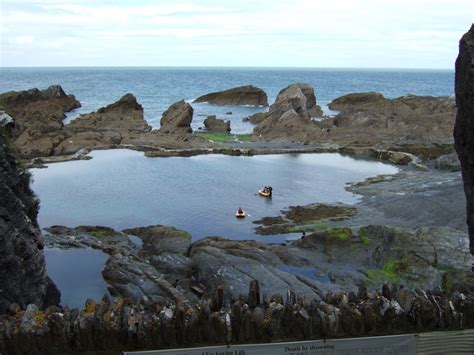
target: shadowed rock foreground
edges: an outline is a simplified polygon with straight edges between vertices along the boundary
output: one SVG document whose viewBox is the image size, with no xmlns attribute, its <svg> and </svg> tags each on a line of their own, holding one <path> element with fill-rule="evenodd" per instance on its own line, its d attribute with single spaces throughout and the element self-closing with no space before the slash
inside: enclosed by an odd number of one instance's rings
<svg viewBox="0 0 474 355">
<path fill-rule="evenodd" d="M 113 351 L 191 346 L 262 342 L 392 334 L 437 330 L 458 329 L 474 327 L 474 296 L 456 292 L 449 296 L 440 290 L 426 291 L 410 291 L 402 287 L 384 285 L 381 291 L 369 294 L 362 286 L 357 293 L 332 293 L 319 300 L 303 297 L 289 290 L 285 295 L 277 294 L 263 298 L 257 280 L 251 280 L 248 293 L 236 299 L 227 299 L 219 287 L 212 295 L 192 304 L 163 302 L 143 302 L 131 304 L 120 298 L 112 303 L 105 297 L 98 303 L 88 299 L 83 310 L 52 307 L 43 312 L 31 304 L 24 310 L 12 306 L 9 314 L 0 317 L 0 352 L 7 354 L 48 354 L 106 350 Z"/>
<path fill-rule="evenodd" d="M 46 273 L 43 251 L 43 244 L 36 220 L 39 202 L 29 187 L 30 174 L 18 166 L 14 157 L 11 153 L 1 133 L 2 128 L 0 125 L 0 315 L 8 309 L 10 303 L 14 302 L 24 307 L 30 303 L 35 303 L 42 307 L 59 303 L 60 294 L 56 287 Z"/>
<path fill-rule="evenodd" d="M 469 229 L 470 241 L 470 251 L 474 255 L 474 172 L 474 82 L 474 24 L 471 28 L 462 38 L 459 45 L 459 54 L 456 63 L 456 77 L 455 82 L 456 98 L 456 102 L 458 109 L 454 134 L 456 150 L 458 154 L 461 164 L 464 183 L 464 188 L 467 200 L 467 221 Z"/>
</svg>

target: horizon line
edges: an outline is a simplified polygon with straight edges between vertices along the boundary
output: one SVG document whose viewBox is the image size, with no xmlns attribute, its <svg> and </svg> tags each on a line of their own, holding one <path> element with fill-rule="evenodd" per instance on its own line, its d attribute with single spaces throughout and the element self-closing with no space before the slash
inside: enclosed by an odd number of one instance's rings
<svg viewBox="0 0 474 355">
<path fill-rule="evenodd" d="M 84 66 L 0 66 L 0 70 L 5 69 L 80 69 L 84 68 L 99 69 L 121 69 L 119 68 L 128 69 L 279 69 L 296 70 L 294 69 L 307 70 L 410 70 L 414 71 L 418 70 L 425 71 L 454 71 L 454 66 L 451 68 L 432 68 L 410 67 L 309 67 L 305 66 L 301 67 L 281 66 L 132 66 L 122 66 L 120 65 L 116 66 L 86 65 Z"/>
</svg>

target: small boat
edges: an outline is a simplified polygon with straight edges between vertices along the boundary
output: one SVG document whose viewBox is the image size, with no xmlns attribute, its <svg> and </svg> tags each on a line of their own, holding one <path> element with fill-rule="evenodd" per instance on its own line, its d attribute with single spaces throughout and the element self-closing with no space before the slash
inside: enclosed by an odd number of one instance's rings
<svg viewBox="0 0 474 355">
<path fill-rule="evenodd" d="M 267 197 L 271 197 L 271 193 L 269 191 L 259 190 L 258 193 L 260 196 Z"/>
<path fill-rule="evenodd" d="M 246 216 L 246 214 L 244 210 L 240 211 L 242 212 L 236 211 L 236 218 L 245 218 Z"/>
</svg>

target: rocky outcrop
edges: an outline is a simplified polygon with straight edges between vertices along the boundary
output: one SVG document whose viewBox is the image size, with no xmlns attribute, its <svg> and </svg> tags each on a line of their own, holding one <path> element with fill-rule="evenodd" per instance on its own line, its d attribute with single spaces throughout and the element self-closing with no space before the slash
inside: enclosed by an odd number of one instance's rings
<svg viewBox="0 0 474 355">
<path fill-rule="evenodd" d="M 268 106 L 268 102 L 267 95 L 262 89 L 249 85 L 245 86 L 237 87 L 223 91 L 210 93 L 199 97 L 192 102 L 196 103 L 205 102 L 212 104 L 221 105 L 239 105 L 262 106 Z"/>
<path fill-rule="evenodd" d="M 303 141 L 310 137 L 318 134 L 320 130 L 314 123 L 308 110 L 308 98 L 302 90 L 301 84 L 293 84 L 280 91 L 275 101 L 270 107 L 268 112 L 263 115 L 259 113 L 256 119 L 251 118 L 250 121 L 260 121 L 254 129 L 253 133 L 259 137 L 275 139 L 276 138 L 282 138 L 295 139 Z M 307 86 L 302 86 L 308 95 Z"/>
<path fill-rule="evenodd" d="M 312 117 L 316 116 L 319 117 L 323 115 L 323 111 L 319 105 L 317 105 L 316 98 L 314 90 L 314 88 L 308 84 L 304 83 L 297 83 L 295 84 L 291 84 L 286 90 L 290 89 L 292 87 L 297 87 L 302 91 L 306 98 L 306 108 L 308 112 L 308 114 Z"/>
<path fill-rule="evenodd" d="M 90 149 L 96 147 L 107 147 L 120 144 L 123 138 L 136 133 L 145 133 L 150 131 L 151 129 L 144 118 L 142 106 L 137 102 L 135 97 L 131 94 L 126 94 L 116 102 L 91 113 L 79 116 L 63 128 L 64 139 L 54 147 L 54 155 L 64 155 L 73 154 L 83 148 Z"/>
<path fill-rule="evenodd" d="M 10 154 L 3 137 L 0 131 L 0 281 L 0 314 L 6 313 L 12 303 L 25 307 L 30 303 L 35 303 L 41 308 L 59 303 L 60 296 L 59 292 L 46 273 L 44 257 L 42 252 L 43 246 L 38 225 L 36 221 L 39 201 L 33 194 L 29 187 L 30 174 L 18 166 L 13 155 Z"/>
<path fill-rule="evenodd" d="M 461 165 L 464 183 L 464 188 L 467 200 L 467 223 L 469 228 L 470 244 L 470 251 L 474 256 L 474 149 L 474 24 L 470 29 L 461 39 L 459 45 L 459 54 L 456 63 L 455 86 L 457 111 L 456 123 L 454 131 L 455 145 Z"/>
<path fill-rule="evenodd" d="M 79 116 L 66 126 L 68 130 L 73 131 L 98 130 L 113 130 L 122 132 L 133 131 L 150 131 L 151 128 L 144 119 L 143 108 L 137 101 L 134 95 L 127 93 L 114 103 L 99 109 L 95 112 Z"/>
<path fill-rule="evenodd" d="M 338 98 L 334 99 L 328 106 L 331 110 L 337 110 L 341 111 L 341 110 L 354 108 L 358 109 L 362 106 L 366 104 L 368 105 L 372 105 L 377 102 L 382 102 L 386 100 L 382 94 L 374 92 L 364 92 L 362 93 L 354 93 L 348 94 Z"/>
<path fill-rule="evenodd" d="M 377 93 L 359 93 L 346 95 L 333 101 L 329 106 L 341 112 L 334 118 L 328 119 L 318 124 L 325 127 L 325 134 L 319 138 L 324 141 L 336 142 L 341 145 L 351 145 L 412 153 L 423 158 L 432 159 L 453 152 L 453 145 L 452 132 L 457 108 L 453 97 L 438 97 L 407 95 L 394 99 L 387 99 Z"/>
<path fill-rule="evenodd" d="M 187 103 L 183 100 L 181 100 L 171 105 L 163 114 L 160 122 L 161 126 L 160 131 L 162 133 L 169 134 L 173 134 L 192 133 L 191 124 L 193 116 L 193 109 L 191 105 Z"/>
<path fill-rule="evenodd" d="M 231 131 L 230 122 L 229 120 L 225 121 L 221 119 L 217 119 L 215 115 L 211 115 L 213 116 L 207 116 L 207 117 L 204 121 L 204 125 L 208 131 L 215 132 L 224 133 L 228 133 Z"/>
<path fill-rule="evenodd" d="M 302 297 L 297 291 L 289 290 L 283 294 L 274 293 L 264 296 L 259 292 L 259 280 L 252 280 L 244 293 L 237 299 L 229 299 L 223 295 L 220 288 L 215 289 L 210 295 L 195 303 L 172 302 L 162 303 L 144 301 L 133 305 L 119 297 L 113 304 L 106 296 L 99 303 L 89 299 L 82 310 L 52 307 L 44 312 L 31 304 L 25 309 L 16 308 L 11 314 L 0 317 L 0 352 L 7 354 L 57 354 L 104 351 L 115 352 L 150 349 L 156 350 L 201 345 L 217 345 L 319 339 L 413 333 L 440 330 L 458 330 L 474 327 L 474 297 L 468 293 L 447 293 L 438 289 L 430 291 L 413 291 L 405 287 L 386 284 L 375 292 L 368 292 L 362 285 L 356 292 L 326 294 L 322 300 Z"/>
<path fill-rule="evenodd" d="M 32 89 L 25 91 L 13 92 L 15 91 L 0 94 L 0 104 L 5 110 L 14 120 L 14 124 L 13 137 L 15 146 L 18 148 L 21 155 L 29 157 L 42 156 L 48 156 L 52 154 L 55 145 L 63 139 L 61 131 L 63 126 L 63 120 L 65 113 L 81 106 L 73 95 L 67 95 L 60 86 L 54 85 L 45 90 Z"/>
</svg>

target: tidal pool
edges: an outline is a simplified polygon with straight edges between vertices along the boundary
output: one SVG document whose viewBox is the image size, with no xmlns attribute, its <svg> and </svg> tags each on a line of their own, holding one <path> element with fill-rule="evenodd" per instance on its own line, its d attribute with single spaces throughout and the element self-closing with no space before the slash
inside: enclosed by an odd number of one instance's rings
<svg viewBox="0 0 474 355">
<path fill-rule="evenodd" d="M 255 234 L 253 221 L 262 217 L 279 215 L 281 210 L 293 205 L 303 205 L 311 203 L 332 203 L 339 202 L 352 204 L 358 202 L 358 196 L 343 189 L 347 183 L 363 180 L 371 176 L 396 173 L 398 169 L 394 166 L 374 161 L 358 160 L 334 153 L 267 155 L 247 157 L 238 157 L 219 155 L 204 155 L 192 157 L 148 158 L 140 152 L 129 150 L 92 151 L 93 160 L 50 164 L 47 169 L 31 169 L 34 177 L 32 188 L 40 199 L 39 223 L 42 228 L 57 224 L 71 227 L 82 225 L 99 225 L 120 229 L 158 224 L 171 226 L 188 231 L 194 240 L 213 235 L 234 239 L 259 239 L 269 241 L 280 241 L 274 237 L 260 237 Z M 271 200 L 258 196 L 257 191 L 265 185 L 273 186 L 273 196 Z M 248 217 L 244 219 L 235 219 L 235 211 L 239 206 L 247 211 Z"/>
<path fill-rule="evenodd" d="M 87 298 L 91 298 L 97 301 L 101 299 L 104 294 L 110 295 L 107 289 L 107 285 L 104 280 L 101 273 L 108 256 L 101 251 L 88 248 L 75 248 L 71 249 L 45 248 L 44 251 L 46 263 L 46 268 L 49 275 L 61 292 L 61 304 L 74 308 L 83 308 Z"/>
</svg>

